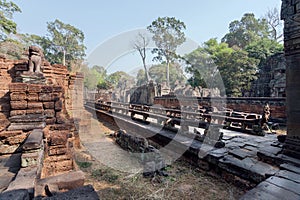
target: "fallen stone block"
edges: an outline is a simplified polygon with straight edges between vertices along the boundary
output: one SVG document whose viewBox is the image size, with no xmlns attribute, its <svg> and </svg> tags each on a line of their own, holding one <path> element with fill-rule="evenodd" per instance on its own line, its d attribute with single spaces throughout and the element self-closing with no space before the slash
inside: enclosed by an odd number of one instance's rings
<svg viewBox="0 0 300 200">
<path fill-rule="evenodd" d="M 37 175 L 37 172 L 38 168 L 36 167 L 28 167 L 26 168 L 21 168 L 18 173 L 15 179 L 9 185 L 6 191 L 11 191 L 21 189 L 27 189 L 30 194 L 33 194 L 34 192 L 34 188 Z"/>
<path fill-rule="evenodd" d="M 31 150 L 40 149 L 43 145 L 43 133 L 42 129 L 34 129 L 30 134 L 26 140 L 22 148 L 26 151 Z"/>
<path fill-rule="evenodd" d="M 84 178 L 84 173 L 81 171 L 73 171 L 65 173 L 58 175 L 49 177 L 37 180 L 35 190 L 35 196 L 45 196 L 45 185 L 57 185 L 58 189 L 61 190 L 70 190 L 78 188 L 82 186 L 83 186 L 85 177 Z"/>
</svg>

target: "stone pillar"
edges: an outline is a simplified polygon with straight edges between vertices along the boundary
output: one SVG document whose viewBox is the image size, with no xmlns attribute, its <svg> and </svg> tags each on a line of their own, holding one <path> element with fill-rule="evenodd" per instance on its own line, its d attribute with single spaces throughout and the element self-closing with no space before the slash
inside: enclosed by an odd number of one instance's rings
<svg viewBox="0 0 300 200">
<path fill-rule="evenodd" d="M 299 81 L 300 73 L 300 0 L 282 0 L 281 18 L 284 20 L 284 45 L 286 61 L 286 92 L 287 100 L 286 98 L 287 110 L 287 136 L 284 147 L 284 154 L 297 158 L 300 158 L 300 79 Z"/>
</svg>

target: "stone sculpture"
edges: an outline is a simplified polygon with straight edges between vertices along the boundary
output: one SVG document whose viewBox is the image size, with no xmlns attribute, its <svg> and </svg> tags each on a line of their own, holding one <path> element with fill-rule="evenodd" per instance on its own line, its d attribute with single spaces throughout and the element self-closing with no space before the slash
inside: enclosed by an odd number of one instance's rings
<svg viewBox="0 0 300 200">
<path fill-rule="evenodd" d="M 39 47 L 35 46 L 30 46 L 29 49 L 29 62 L 28 64 L 29 68 L 29 72 L 34 72 L 41 73 L 41 69 L 43 54 L 42 50 Z"/>
</svg>

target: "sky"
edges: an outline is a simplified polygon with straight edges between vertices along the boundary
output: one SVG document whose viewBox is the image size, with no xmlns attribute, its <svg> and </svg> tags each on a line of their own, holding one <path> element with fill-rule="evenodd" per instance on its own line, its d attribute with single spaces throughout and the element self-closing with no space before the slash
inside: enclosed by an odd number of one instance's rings
<svg viewBox="0 0 300 200">
<path fill-rule="evenodd" d="M 174 17 L 184 22 L 186 26 L 185 34 L 189 42 L 186 53 L 211 38 L 217 38 L 220 40 L 228 31 L 229 23 L 235 20 L 239 20 L 246 13 L 254 13 L 256 17 L 261 17 L 265 15 L 267 11 L 276 7 L 280 10 L 281 0 L 214 0 L 210 1 L 196 0 L 135 0 L 87 0 L 83 1 L 67 0 L 53 0 L 49 1 L 33 0 L 12 0 L 21 8 L 22 12 L 14 15 L 14 21 L 18 24 L 17 32 L 41 35 L 46 35 L 47 31 L 47 22 L 51 22 L 57 19 L 65 23 L 70 24 L 83 31 L 85 35 L 85 41 L 84 43 L 87 48 L 87 54 L 86 59 L 90 65 L 98 64 L 110 68 L 112 65 L 117 66 L 127 62 L 131 65 L 140 65 L 140 60 L 135 63 L 130 63 L 131 57 L 137 56 L 131 52 L 129 45 L 132 41 L 138 32 L 142 31 L 156 19 L 165 16 Z M 127 43 L 123 42 L 126 39 Z"/>
</svg>

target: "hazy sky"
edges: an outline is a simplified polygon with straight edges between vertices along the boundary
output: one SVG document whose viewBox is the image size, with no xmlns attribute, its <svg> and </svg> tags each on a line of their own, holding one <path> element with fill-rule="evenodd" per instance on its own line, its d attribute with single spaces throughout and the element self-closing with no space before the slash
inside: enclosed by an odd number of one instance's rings
<svg viewBox="0 0 300 200">
<path fill-rule="evenodd" d="M 14 19 L 18 25 L 18 31 L 22 33 L 27 33 L 41 35 L 46 35 L 46 22 L 52 21 L 58 19 L 65 23 L 69 23 L 83 31 L 85 35 L 85 44 L 87 47 L 87 57 L 92 54 L 98 46 L 120 34 L 140 28 L 145 28 L 154 20 L 158 17 L 169 16 L 173 16 L 186 24 L 186 36 L 199 45 L 213 37 L 222 38 L 228 31 L 228 26 L 231 21 L 241 19 L 244 13 L 249 12 L 254 13 L 256 17 L 261 17 L 270 9 L 276 8 L 280 9 L 281 0 L 211 0 L 207 1 L 201 0 L 130 0 L 87 0 L 83 1 L 71 0 L 51 0 L 47 1 L 43 0 L 12 0 L 21 8 L 22 13 L 14 15 Z"/>
</svg>

